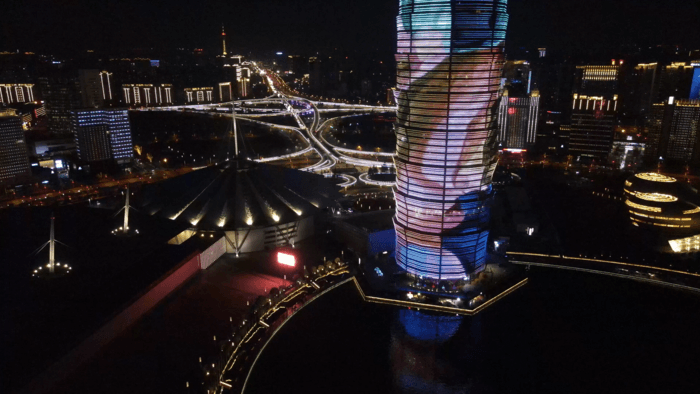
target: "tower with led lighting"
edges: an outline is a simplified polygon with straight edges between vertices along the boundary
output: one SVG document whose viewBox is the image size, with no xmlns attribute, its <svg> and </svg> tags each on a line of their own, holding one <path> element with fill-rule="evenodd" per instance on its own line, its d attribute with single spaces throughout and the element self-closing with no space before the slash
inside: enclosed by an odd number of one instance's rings
<svg viewBox="0 0 700 394">
<path fill-rule="evenodd" d="M 504 43 L 508 18 L 506 0 L 399 0 L 397 69 L 398 109 L 396 126 L 397 148 L 395 163 L 397 171 L 395 228 L 396 232 L 396 260 L 399 266 L 410 274 L 439 279 L 460 279 L 485 267 L 489 229 L 489 205 L 492 194 L 491 181 L 497 162 L 495 147 L 497 102 L 504 59 Z"/>
<path fill-rule="evenodd" d="M 223 52 L 223 56 L 225 56 L 227 55 L 226 48 L 226 35 L 224 30 L 224 26 L 222 24 L 222 30 L 221 37 L 222 35 Z"/>
</svg>

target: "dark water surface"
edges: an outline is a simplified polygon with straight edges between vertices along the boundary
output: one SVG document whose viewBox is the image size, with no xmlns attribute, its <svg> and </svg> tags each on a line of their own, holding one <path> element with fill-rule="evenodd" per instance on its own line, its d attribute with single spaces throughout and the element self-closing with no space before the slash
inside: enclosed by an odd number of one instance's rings
<svg viewBox="0 0 700 394">
<path fill-rule="evenodd" d="M 627 280 L 564 271 L 531 270 L 530 281 L 526 286 L 474 317 L 441 316 L 363 302 L 352 285 L 339 288 L 308 306 L 287 323 L 268 345 L 251 374 L 245 393 L 284 392 L 301 393 L 700 393 L 700 318 L 700 296 Z"/>
</svg>

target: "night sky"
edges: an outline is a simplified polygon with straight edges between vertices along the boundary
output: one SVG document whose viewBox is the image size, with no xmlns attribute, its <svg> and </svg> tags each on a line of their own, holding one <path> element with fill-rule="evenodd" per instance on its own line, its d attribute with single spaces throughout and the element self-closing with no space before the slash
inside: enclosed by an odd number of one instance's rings
<svg viewBox="0 0 700 394">
<path fill-rule="evenodd" d="M 218 34 L 222 21 L 226 25 L 230 43 L 241 52 L 278 50 L 303 52 L 332 47 L 337 47 L 393 53 L 395 46 L 395 20 L 399 0 L 169 0 L 8 0 L 9 4 L 3 4 L 4 12 L 0 36 L 0 50 L 15 50 L 60 53 L 88 49 L 111 51 L 135 48 L 172 48 L 176 47 L 218 49 Z M 509 48 L 546 46 L 550 48 L 616 48 L 621 45 L 638 44 L 647 46 L 664 43 L 700 47 L 700 0 L 511 0 L 509 5 L 510 23 L 507 44 Z"/>
</svg>

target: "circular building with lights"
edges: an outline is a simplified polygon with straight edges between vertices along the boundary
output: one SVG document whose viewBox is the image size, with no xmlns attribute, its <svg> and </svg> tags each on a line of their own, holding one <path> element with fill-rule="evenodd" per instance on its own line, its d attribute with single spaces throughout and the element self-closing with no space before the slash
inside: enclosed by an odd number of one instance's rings
<svg viewBox="0 0 700 394">
<path fill-rule="evenodd" d="M 224 164 L 205 168 L 162 182 L 146 186 L 141 197 L 140 209 L 149 214 L 188 223 L 191 227 L 173 239 L 171 243 L 179 244 L 199 233 L 225 235 L 226 252 L 238 254 L 264 250 L 284 245 L 292 245 L 314 234 L 314 216 L 322 209 L 332 204 L 338 193 L 338 188 L 334 183 L 319 175 L 260 163 L 231 161 Z"/>
<path fill-rule="evenodd" d="M 626 180 L 624 190 L 626 199 L 625 203 L 628 209 L 631 221 L 634 226 L 660 233 L 670 247 L 670 251 L 677 253 L 686 253 L 700 251 L 700 207 L 691 201 L 697 194 L 689 187 L 675 178 L 656 173 L 639 173 Z"/>
</svg>

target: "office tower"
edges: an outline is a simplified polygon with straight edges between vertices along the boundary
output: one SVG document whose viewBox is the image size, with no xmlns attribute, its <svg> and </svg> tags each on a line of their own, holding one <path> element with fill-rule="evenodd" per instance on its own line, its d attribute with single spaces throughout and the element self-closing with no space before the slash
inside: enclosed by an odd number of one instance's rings
<svg viewBox="0 0 700 394">
<path fill-rule="evenodd" d="M 100 71 L 91 69 L 89 70 L 82 69 L 78 71 L 78 78 L 81 89 L 82 106 L 86 108 L 98 108 L 104 106 L 104 98 L 107 94 L 103 90 L 103 78 L 101 78 Z"/>
<path fill-rule="evenodd" d="M 20 177 L 29 175 L 30 171 L 27 148 L 22 127 L 22 121 L 16 114 L 15 110 L 9 109 L 4 110 L 0 110 L 0 184 L 6 184 L 15 181 Z"/>
<path fill-rule="evenodd" d="M 574 95 L 571 118 L 569 145 L 569 153 L 574 156 L 604 161 L 611 151 L 614 135 L 614 129 L 618 111 L 618 98 L 616 94 L 611 98 L 599 96 Z"/>
<path fill-rule="evenodd" d="M 311 93 L 317 95 L 322 94 L 322 60 L 317 57 L 309 57 L 309 88 Z"/>
<path fill-rule="evenodd" d="M 103 97 L 103 101 L 112 101 L 113 97 L 111 85 L 112 83 L 112 76 L 113 74 L 106 71 L 101 71 L 99 74 Z"/>
<path fill-rule="evenodd" d="M 158 85 L 148 84 L 122 84 L 122 90 L 125 104 L 134 107 L 145 107 L 152 106 L 173 105 L 173 86 L 170 84 L 162 84 Z"/>
<path fill-rule="evenodd" d="M 240 97 L 244 98 L 249 96 L 250 92 L 250 82 L 251 72 L 249 67 L 244 65 L 238 65 L 236 71 L 237 75 L 238 93 Z"/>
<path fill-rule="evenodd" d="M 194 88 L 185 88 L 184 90 L 186 97 L 186 104 L 208 104 L 213 102 L 213 94 L 214 90 L 213 87 L 196 87 Z"/>
<path fill-rule="evenodd" d="M 58 134 L 70 133 L 70 111 L 79 108 L 83 107 L 79 81 L 74 77 L 66 75 L 53 75 L 39 78 L 39 83 L 46 110 L 49 130 Z"/>
<path fill-rule="evenodd" d="M 537 127 L 536 140 L 537 151 L 545 153 L 565 153 L 568 149 L 568 144 L 569 132 L 568 125 L 562 125 L 563 119 L 569 120 L 562 112 L 556 111 L 542 111 Z"/>
<path fill-rule="evenodd" d="M 659 82 L 659 67 L 657 63 L 650 63 L 648 64 L 639 64 L 633 68 L 621 83 L 620 104 L 622 113 L 625 118 L 639 120 L 643 120 L 648 116 L 652 103 L 657 101 Z"/>
<path fill-rule="evenodd" d="M 233 101 L 235 98 L 233 92 L 232 82 L 223 82 L 218 84 L 219 88 L 219 101 L 224 102 Z"/>
<path fill-rule="evenodd" d="M 104 104 L 102 85 L 99 70 L 78 70 L 77 76 L 74 72 L 57 70 L 47 76 L 39 78 L 39 83 L 42 95 L 45 101 L 49 130 L 55 133 L 69 133 L 71 130 L 70 111 L 81 108 L 95 108 Z"/>
<path fill-rule="evenodd" d="M 660 158 L 690 162 L 697 164 L 700 160 L 700 151 L 698 134 L 700 126 L 700 100 L 677 100 L 672 96 L 664 103 L 653 104 L 648 129 L 648 156 L 654 159 Z"/>
<path fill-rule="evenodd" d="M 431 0 L 401 0 L 398 18 L 397 88 L 399 92 L 396 129 L 397 151 L 395 162 L 397 172 L 395 229 L 396 233 L 396 260 L 399 266 L 410 274 L 439 279 L 459 279 L 485 267 L 493 173 L 497 163 L 495 148 L 497 102 L 504 59 L 503 49 L 508 18 L 505 0 L 471 1 Z"/>
<path fill-rule="evenodd" d="M 90 162 L 106 160 L 115 160 L 120 163 L 128 162 L 133 156 L 133 146 L 128 111 L 124 109 L 91 109 L 71 111 L 71 126 L 77 149 L 79 159 L 86 162 Z"/>
<path fill-rule="evenodd" d="M 576 67 L 576 78 L 574 86 L 574 92 L 580 95 L 593 96 L 600 96 L 611 97 L 618 94 L 619 86 L 620 66 L 623 61 L 613 61 L 613 65 L 585 65 Z"/>
<path fill-rule="evenodd" d="M 694 63 L 695 67 L 691 84 L 690 100 L 696 100 L 700 99 L 700 60 L 698 63 Z"/>
<path fill-rule="evenodd" d="M 525 150 L 535 143 L 538 121 L 540 96 L 538 91 L 534 91 L 531 95 L 524 97 L 511 97 L 506 89 L 499 105 L 498 122 L 498 128 L 499 130 L 497 140 L 500 149 L 505 150 Z"/>
<path fill-rule="evenodd" d="M 658 92 L 655 102 L 664 102 L 670 97 L 674 97 L 679 100 L 692 98 L 691 91 L 693 84 L 696 71 L 699 67 L 689 63 L 677 62 L 662 67 Z"/>
<path fill-rule="evenodd" d="M 386 103 L 391 106 L 395 105 L 397 104 L 397 100 L 396 95 L 397 91 L 396 88 L 392 87 L 392 88 L 387 89 L 386 95 Z"/>
<path fill-rule="evenodd" d="M 25 103 L 34 101 L 34 84 L 0 84 L 0 104 L 4 104 L 7 105 L 15 103 Z"/>
<path fill-rule="evenodd" d="M 533 71 L 529 62 L 521 60 L 516 61 L 507 61 L 504 66 L 503 77 L 505 80 L 505 84 L 512 89 L 517 87 L 518 90 L 522 90 L 521 94 L 525 95 L 525 94 L 529 95 L 532 90 L 532 83 Z"/>
</svg>

